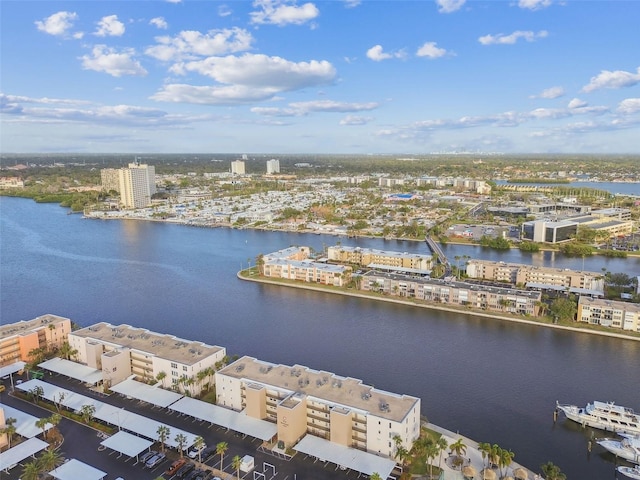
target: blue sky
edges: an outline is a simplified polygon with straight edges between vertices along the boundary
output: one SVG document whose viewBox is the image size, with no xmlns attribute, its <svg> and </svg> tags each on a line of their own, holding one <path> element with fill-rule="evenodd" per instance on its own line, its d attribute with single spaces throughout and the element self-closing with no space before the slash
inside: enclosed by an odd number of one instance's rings
<svg viewBox="0 0 640 480">
<path fill-rule="evenodd" d="M 1 1 L 0 137 L 2 152 L 101 152 L 374 153 L 424 153 L 457 151 L 521 153 L 640 153 L 640 1 L 476 0 L 335 0 L 326 2 L 273 0 L 237 1 Z"/>
</svg>

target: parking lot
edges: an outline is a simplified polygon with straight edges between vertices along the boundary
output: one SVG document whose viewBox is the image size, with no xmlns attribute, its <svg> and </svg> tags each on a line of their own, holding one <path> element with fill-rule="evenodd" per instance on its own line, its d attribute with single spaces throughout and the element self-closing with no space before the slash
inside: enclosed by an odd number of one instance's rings
<svg viewBox="0 0 640 480">
<path fill-rule="evenodd" d="M 240 471 L 240 478 L 268 480 L 274 479 L 291 480 L 305 479 L 366 478 L 366 476 L 347 470 L 343 470 L 337 465 L 322 461 L 303 454 L 298 454 L 289 459 L 269 453 L 262 447 L 262 441 L 226 429 L 164 408 L 154 407 L 148 403 L 114 394 L 108 396 L 91 391 L 78 381 L 55 375 L 46 375 L 45 381 L 133 412 L 203 437 L 208 448 L 199 462 L 197 456 L 193 459 L 184 453 L 185 464 L 193 464 L 193 469 L 186 473 L 180 469 L 165 475 L 171 464 L 182 456 L 174 449 L 167 448 L 163 453 L 159 443 L 154 443 L 150 448 L 166 456 L 147 466 L 141 458 L 129 457 L 101 445 L 107 435 L 65 418 L 57 426 L 65 441 L 59 449 L 67 460 L 74 458 L 107 473 L 106 479 L 141 480 L 163 478 L 167 480 L 186 478 L 193 480 L 214 479 L 216 475 L 225 480 L 237 477 L 231 460 L 236 456 L 243 457 L 248 454 L 254 458 L 255 466 L 251 471 Z M 40 418 L 51 415 L 50 411 L 34 404 L 11 396 L 8 388 L 1 395 L 1 402 Z M 28 459 L 0 476 L 4 480 L 18 480 Z M 222 457 L 216 453 L 216 444 L 224 442 L 229 446 Z M 195 475 L 198 470 L 205 472 L 200 476 Z"/>
</svg>

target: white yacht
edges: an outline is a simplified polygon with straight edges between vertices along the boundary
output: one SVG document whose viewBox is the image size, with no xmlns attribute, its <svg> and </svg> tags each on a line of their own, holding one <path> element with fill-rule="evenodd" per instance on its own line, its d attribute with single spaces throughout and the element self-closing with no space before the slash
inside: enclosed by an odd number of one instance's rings
<svg viewBox="0 0 640 480">
<path fill-rule="evenodd" d="M 604 438 L 596 441 L 598 444 L 611 453 L 626 460 L 640 465 L 640 435 L 621 434 L 622 439 L 615 438 Z"/>
<path fill-rule="evenodd" d="M 586 407 L 580 407 L 573 405 L 564 405 L 557 403 L 557 409 L 563 412 L 567 418 L 581 424 L 581 425 L 619 433 L 640 434 L 640 415 L 636 414 L 632 409 L 625 407 L 616 405 L 612 402 L 603 402 L 595 401 L 586 405 Z"/>
<path fill-rule="evenodd" d="M 633 467 L 619 466 L 618 468 L 617 466 L 617 471 L 629 478 L 636 480 L 640 480 L 640 466 Z"/>
</svg>

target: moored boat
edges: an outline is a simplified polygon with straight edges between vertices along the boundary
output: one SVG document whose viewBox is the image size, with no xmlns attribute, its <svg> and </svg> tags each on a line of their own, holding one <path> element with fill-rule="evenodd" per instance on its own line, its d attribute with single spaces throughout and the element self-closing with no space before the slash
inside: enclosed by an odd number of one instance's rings
<svg viewBox="0 0 640 480">
<path fill-rule="evenodd" d="M 617 466 L 617 471 L 627 477 L 636 480 L 640 480 L 640 466 L 633 467 L 619 466 L 618 468 Z"/>
<path fill-rule="evenodd" d="M 576 422 L 584 426 L 589 426 L 595 428 L 619 433 L 640 434 L 640 415 L 636 414 L 631 408 L 616 405 L 612 402 L 603 402 L 595 401 L 586 405 L 586 407 L 579 407 L 575 405 L 565 405 L 557 403 L 556 408 L 564 413 L 567 418 Z"/>
<path fill-rule="evenodd" d="M 596 440 L 597 444 L 603 447 L 603 448 L 616 456 L 626 460 L 640 465 L 640 435 L 636 436 L 627 434 L 620 434 L 624 438 L 619 439 L 615 438 L 607 438 Z"/>
</svg>

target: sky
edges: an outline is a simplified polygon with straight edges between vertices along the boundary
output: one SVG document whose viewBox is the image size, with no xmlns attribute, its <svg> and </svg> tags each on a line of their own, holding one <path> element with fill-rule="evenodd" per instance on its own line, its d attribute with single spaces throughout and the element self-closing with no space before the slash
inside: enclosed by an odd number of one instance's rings
<svg viewBox="0 0 640 480">
<path fill-rule="evenodd" d="M 640 1 L 544 0 L 333 0 L 329 1 L 261 0 L 247 1 L 169 0 L 56 1 L 4 0 L 0 2 L 0 153 L 239 153 L 420 154 L 451 152 L 516 153 L 640 153 Z"/>
</svg>

